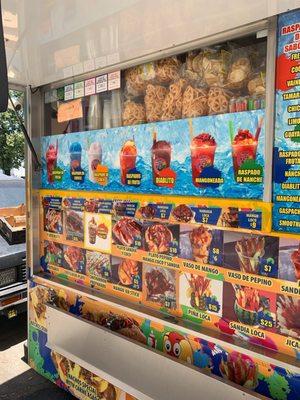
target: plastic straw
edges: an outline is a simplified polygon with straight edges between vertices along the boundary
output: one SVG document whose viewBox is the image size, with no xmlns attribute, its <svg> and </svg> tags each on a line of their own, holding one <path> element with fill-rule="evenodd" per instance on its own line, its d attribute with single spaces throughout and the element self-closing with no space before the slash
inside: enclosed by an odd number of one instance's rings
<svg viewBox="0 0 300 400">
<path fill-rule="evenodd" d="M 258 141 L 262 126 L 263 121 L 263 117 L 260 117 L 256 131 L 255 137 L 255 141 Z"/>
<path fill-rule="evenodd" d="M 188 121 L 189 127 L 189 131 L 191 141 L 193 138 L 193 121 L 190 117 Z"/>
<path fill-rule="evenodd" d="M 231 143 L 233 143 L 234 137 L 234 127 L 232 119 L 231 121 L 230 119 L 228 123 L 229 131 L 230 139 Z"/>
</svg>

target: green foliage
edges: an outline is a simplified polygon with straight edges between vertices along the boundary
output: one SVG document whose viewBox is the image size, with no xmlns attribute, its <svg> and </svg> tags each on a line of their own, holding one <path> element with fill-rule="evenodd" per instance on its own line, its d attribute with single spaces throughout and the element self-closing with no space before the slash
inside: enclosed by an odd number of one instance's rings
<svg viewBox="0 0 300 400">
<path fill-rule="evenodd" d="M 5 174 L 9 175 L 12 168 L 19 168 L 24 160 L 24 137 L 22 132 L 20 128 L 19 122 L 13 110 L 9 109 L 4 113 L 0 114 L 0 169 L 2 169 Z M 21 99 L 20 98 L 24 95 L 20 92 L 10 91 L 10 93 L 14 102 Z M 23 115 L 21 111 L 20 110 L 19 114 L 23 120 Z"/>
</svg>

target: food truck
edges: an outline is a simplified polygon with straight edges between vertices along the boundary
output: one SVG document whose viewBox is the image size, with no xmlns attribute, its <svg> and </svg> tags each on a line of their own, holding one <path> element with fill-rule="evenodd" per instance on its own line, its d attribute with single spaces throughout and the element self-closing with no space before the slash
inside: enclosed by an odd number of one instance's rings
<svg viewBox="0 0 300 400">
<path fill-rule="evenodd" d="M 28 345 L 29 363 L 36 371 L 79 399 L 254 399 L 295 400 L 300 398 L 300 202 L 300 108 L 300 1 L 220 1 L 209 3 L 201 1 L 125 1 L 121 2 L 67 1 L 32 2 L 3 2 L 2 6 L 11 25 L 17 24 L 19 46 L 8 48 L 9 71 L 16 81 L 27 84 L 28 128 L 41 165 L 40 169 L 29 152 L 27 170 L 28 198 L 28 258 L 31 269 L 28 291 Z M 16 68 L 21 58 L 23 68 Z"/>
</svg>

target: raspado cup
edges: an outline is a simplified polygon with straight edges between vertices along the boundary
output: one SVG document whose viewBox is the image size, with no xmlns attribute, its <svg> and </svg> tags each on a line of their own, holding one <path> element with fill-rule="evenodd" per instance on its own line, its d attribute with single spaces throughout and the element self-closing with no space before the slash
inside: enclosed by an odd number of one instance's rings
<svg viewBox="0 0 300 400">
<path fill-rule="evenodd" d="M 256 160 L 256 155 L 258 142 L 255 138 L 250 132 L 249 130 L 244 130 L 240 129 L 237 134 L 234 138 L 232 144 L 232 153 L 234 172 L 235 177 L 237 177 L 239 169 L 243 163 L 247 160 L 251 159 Z"/>
<path fill-rule="evenodd" d="M 192 174 L 192 178 L 194 186 L 201 186 L 201 183 L 197 182 L 199 176 L 204 168 L 210 166 L 214 166 L 214 161 L 215 153 L 217 145 L 215 140 L 210 134 L 206 133 L 201 133 L 192 139 L 191 146 L 191 154 Z"/>
<path fill-rule="evenodd" d="M 129 140 L 124 143 L 120 152 L 120 162 L 121 180 L 122 184 L 126 185 L 126 175 L 130 170 L 134 169 L 136 165 L 137 151 L 135 143 L 133 140 Z"/>
</svg>

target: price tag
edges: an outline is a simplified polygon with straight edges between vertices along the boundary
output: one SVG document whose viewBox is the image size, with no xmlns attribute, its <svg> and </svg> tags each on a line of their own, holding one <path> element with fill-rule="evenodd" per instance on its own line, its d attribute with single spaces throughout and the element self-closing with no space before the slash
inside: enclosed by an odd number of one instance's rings
<svg viewBox="0 0 300 400">
<path fill-rule="evenodd" d="M 256 230 L 261 230 L 262 222 L 262 213 L 259 211 L 248 211 L 250 210 L 244 211 L 242 210 L 238 212 L 239 217 L 238 218 L 239 222 L 239 226 L 240 228 Z"/>
<path fill-rule="evenodd" d="M 95 94 L 96 90 L 96 79 L 94 78 L 90 78 L 92 79 L 85 80 L 84 84 L 85 86 L 85 95 L 91 95 Z"/>
<path fill-rule="evenodd" d="M 96 79 L 96 92 L 99 93 L 104 92 L 108 90 L 108 79 L 107 74 L 99 76 Z"/>
<path fill-rule="evenodd" d="M 80 82 L 76 82 L 74 85 L 74 98 L 76 99 L 82 97 L 84 97 L 84 82 L 82 81 Z"/>
<path fill-rule="evenodd" d="M 108 74 L 108 90 L 110 90 L 119 89 L 121 85 L 121 76 L 120 71 L 116 71 Z"/>
<path fill-rule="evenodd" d="M 213 225 L 217 225 L 221 212 L 221 208 L 217 207 L 210 207 L 212 208 L 204 207 L 191 207 L 195 214 L 195 222 L 205 224 Z"/>
<path fill-rule="evenodd" d="M 69 100 L 73 100 L 74 96 L 74 85 L 72 84 L 68 85 L 67 84 L 64 88 L 64 99 L 65 101 Z"/>
<path fill-rule="evenodd" d="M 156 205 L 156 209 L 155 218 L 156 218 L 164 220 L 168 220 L 172 209 L 172 205 L 170 204 L 158 204 Z"/>
</svg>

